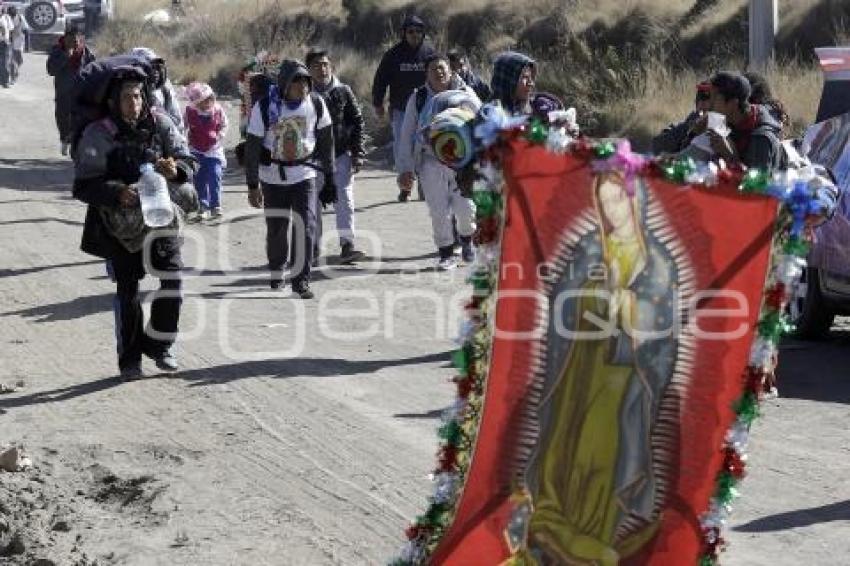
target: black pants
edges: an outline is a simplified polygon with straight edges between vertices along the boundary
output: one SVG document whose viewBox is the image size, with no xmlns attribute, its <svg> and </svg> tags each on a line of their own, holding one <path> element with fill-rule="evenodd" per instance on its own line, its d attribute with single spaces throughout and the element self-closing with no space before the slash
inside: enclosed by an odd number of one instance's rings
<svg viewBox="0 0 850 566">
<path fill-rule="evenodd" d="M 267 229 L 266 248 L 269 268 L 273 278 L 280 279 L 284 264 L 289 260 L 293 274 L 292 281 L 294 286 L 304 283 L 309 283 L 311 266 L 316 236 L 317 216 L 317 202 L 315 184 L 313 178 L 291 185 L 262 184 Z M 291 254 L 289 235 L 290 226 L 292 226 L 292 241 Z"/>
<path fill-rule="evenodd" d="M 144 251 L 133 253 L 122 251 L 107 261 L 107 270 L 117 285 L 117 291 L 113 303 L 119 368 L 123 369 L 140 364 L 143 352 L 155 357 L 165 351 L 173 344 L 177 334 L 182 298 L 180 239 L 176 237 L 164 237 L 152 240 L 149 259 L 150 265 L 158 272 L 167 272 L 160 280 L 160 287 L 151 304 L 151 313 L 147 333 L 145 329 L 143 312 L 139 295 L 139 281 L 145 276 Z"/>
<path fill-rule="evenodd" d="M 70 143 L 73 136 L 74 118 L 73 114 L 69 109 L 72 105 L 67 101 L 57 99 L 55 103 L 55 119 L 61 142 Z"/>
<path fill-rule="evenodd" d="M 10 74 L 10 70 L 12 50 L 10 43 L 0 42 L 0 85 L 8 87 L 11 79 Z"/>
</svg>

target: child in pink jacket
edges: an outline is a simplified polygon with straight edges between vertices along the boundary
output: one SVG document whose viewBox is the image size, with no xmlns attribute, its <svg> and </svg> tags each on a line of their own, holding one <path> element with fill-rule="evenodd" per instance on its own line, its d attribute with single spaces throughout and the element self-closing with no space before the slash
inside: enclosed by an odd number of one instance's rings
<svg viewBox="0 0 850 566">
<path fill-rule="evenodd" d="M 221 184 L 223 168 L 227 165 L 222 141 L 223 141 L 228 125 L 226 114 L 216 99 L 215 93 L 207 83 L 190 83 L 187 89 L 189 103 L 186 107 L 184 119 L 190 149 L 194 157 L 198 160 L 199 168 L 195 176 L 195 185 L 202 210 L 196 220 L 205 220 L 221 216 L 222 212 L 221 201 Z"/>
</svg>

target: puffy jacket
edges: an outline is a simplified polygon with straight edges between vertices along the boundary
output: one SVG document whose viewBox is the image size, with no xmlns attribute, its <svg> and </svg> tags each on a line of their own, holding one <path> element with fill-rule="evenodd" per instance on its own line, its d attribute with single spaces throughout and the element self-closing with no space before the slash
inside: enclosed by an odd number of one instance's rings
<svg viewBox="0 0 850 566">
<path fill-rule="evenodd" d="M 346 152 L 350 153 L 352 157 L 362 159 L 365 155 L 365 130 L 364 121 L 360 107 L 356 97 L 348 85 L 341 83 L 335 75 L 326 89 L 316 86 L 316 92 L 324 98 L 333 122 L 334 145 L 336 155 L 339 156 Z"/>
</svg>

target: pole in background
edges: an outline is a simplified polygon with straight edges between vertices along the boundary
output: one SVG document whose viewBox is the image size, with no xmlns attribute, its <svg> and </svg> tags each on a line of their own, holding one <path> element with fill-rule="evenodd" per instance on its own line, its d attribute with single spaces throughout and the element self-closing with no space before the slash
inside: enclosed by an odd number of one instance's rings
<svg viewBox="0 0 850 566">
<path fill-rule="evenodd" d="M 749 0 L 749 70 L 764 71 L 773 57 L 775 39 L 778 29 L 778 0 Z"/>
</svg>

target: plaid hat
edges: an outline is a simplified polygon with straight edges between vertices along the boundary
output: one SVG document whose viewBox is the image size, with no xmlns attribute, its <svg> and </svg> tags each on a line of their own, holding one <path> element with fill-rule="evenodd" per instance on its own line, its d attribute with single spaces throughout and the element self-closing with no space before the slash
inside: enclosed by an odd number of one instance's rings
<svg viewBox="0 0 850 566">
<path fill-rule="evenodd" d="M 516 110 L 513 98 L 517 85 L 524 69 L 530 66 L 536 73 L 536 64 L 534 60 L 522 53 L 507 51 L 498 55 L 494 63 L 491 81 L 491 87 L 494 99 L 501 101 L 506 110 L 512 112 Z"/>
</svg>

